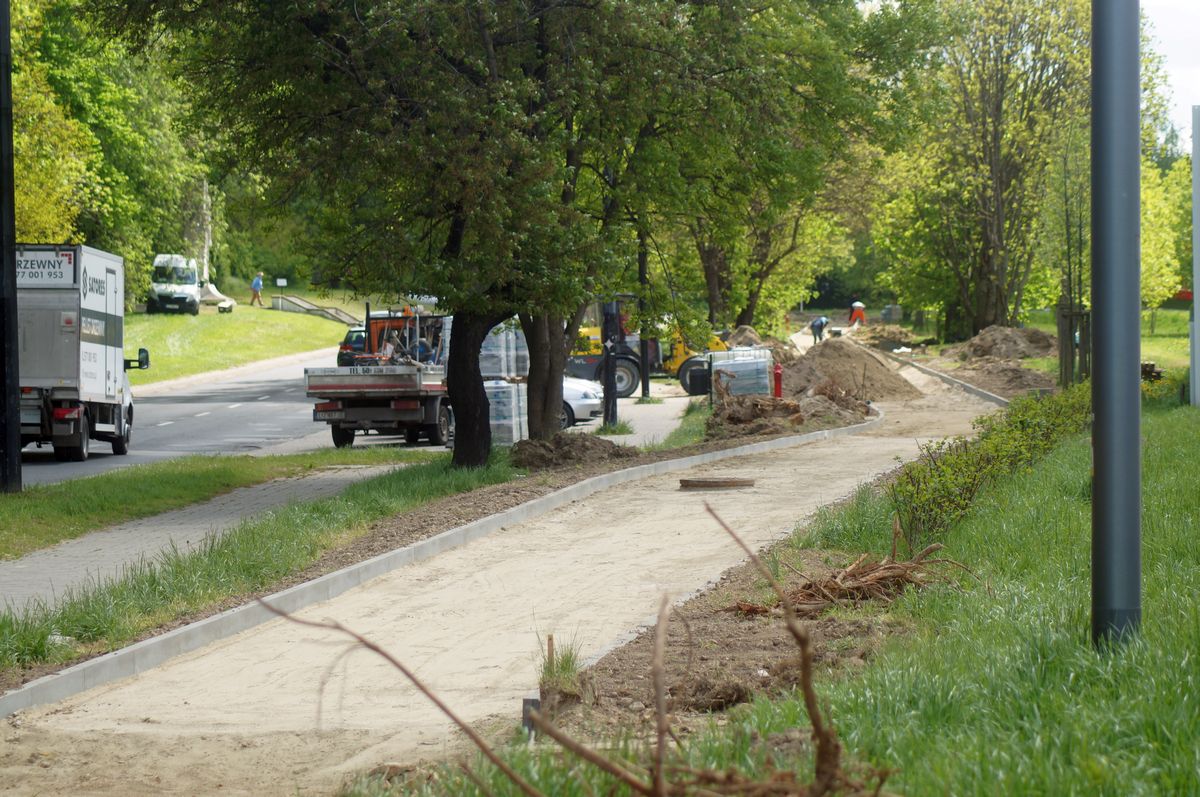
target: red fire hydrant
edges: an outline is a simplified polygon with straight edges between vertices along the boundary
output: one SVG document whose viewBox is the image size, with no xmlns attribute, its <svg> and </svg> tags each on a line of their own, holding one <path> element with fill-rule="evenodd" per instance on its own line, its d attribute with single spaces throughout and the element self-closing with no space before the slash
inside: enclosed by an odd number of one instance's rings
<svg viewBox="0 0 1200 797">
<path fill-rule="evenodd" d="M 775 398 L 782 398 L 782 383 L 783 369 L 781 363 L 776 363 L 774 366 L 774 381 L 773 385 L 774 389 L 773 394 Z"/>
</svg>

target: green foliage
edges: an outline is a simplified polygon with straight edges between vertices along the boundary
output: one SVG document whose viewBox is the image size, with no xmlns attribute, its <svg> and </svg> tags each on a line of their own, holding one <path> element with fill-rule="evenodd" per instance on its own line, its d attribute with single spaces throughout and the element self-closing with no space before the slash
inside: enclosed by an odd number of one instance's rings
<svg viewBox="0 0 1200 797">
<path fill-rule="evenodd" d="M 580 690 L 579 675 L 582 664 L 577 641 L 557 640 L 551 657 L 545 643 L 539 633 L 538 637 L 540 656 L 540 663 L 538 683 L 542 690 L 552 689 L 571 694 L 579 695 Z"/>
<path fill-rule="evenodd" d="M 1016 398 L 1005 411 L 981 417 L 974 424 L 977 434 L 975 440 L 957 439 L 922 445 L 921 457 L 902 468 L 887 489 L 903 538 L 913 553 L 934 542 L 942 542 L 950 529 L 970 511 L 980 490 L 1000 477 L 1028 468 L 1067 438 L 1084 430 L 1090 421 L 1090 385 L 1084 383 L 1052 396 Z"/>
<path fill-rule="evenodd" d="M 43 32 L 42 4 L 31 0 L 19 0 L 11 5 L 13 61 L 12 88 L 13 95 L 14 181 L 17 241 L 33 243 L 56 243 L 75 239 L 77 232 L 77 221 L 89 195 L 89 181 L 96 157 L 94 142 L 85 127 L 68 115 L 51 88 L 47 64 L 40 60 L 37 48 Z"/>
<path fill-rule="evenodd" d="M 1186 367 L 1165 369 L 1162 379 L 1155 381 L 1141 381 L 1141 392 L 1144 407 L 1151 407 L 1160 409 L 1177 407 L 1186 402 L 1190 383 L 1190 369 Z"/>
<path fill-rule="evenodd" d="M 1142 550 L 1144 623 L 1139 638 L 1109 651 L 1097 652 L 1089 641 L 1090 503 L 1082 486 L 1090 480 L 1091 452 L 1087 439 L 1070 441 L 1031 469 L 1014 474 L 986 490 L 977 509 L 953 530 L 953 557 L 967 564 L 980 578 L 963 580 L 959 589 L 936 589 L 906 596 L 892 608 L 898 620 L 915 628 L 911 637 L 894 641 L 870 666 L 863 677 L 836 684 L 827 692 L 831 713 L 849 753 L 874 765 L 895 770 L 888 788 L 903 794 L 1190 794 L 1200 790 L 1193 740 L 1200 714 L 1195 692 L 1179 685 L 1191 681 L 1200 625 L 1200 605 L 1186 597 L 1200 588 L 1200 565 L 1191 518 L 1199 511 L 1200 475 L 1193 466 L 1200 413 L 1189 408 L 1145 414 Z M 755 711 L 754 728 L 765 737 L 780 727 L 795 709 L 790 699 Z"/>
</svg>

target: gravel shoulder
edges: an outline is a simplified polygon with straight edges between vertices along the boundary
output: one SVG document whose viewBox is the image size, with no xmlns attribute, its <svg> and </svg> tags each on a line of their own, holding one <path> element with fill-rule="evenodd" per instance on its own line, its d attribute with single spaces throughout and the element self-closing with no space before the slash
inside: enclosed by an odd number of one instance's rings
<svg viewBox="0 0 1200 797">
<path fill-rule="evenodd" d="M 786 535 L 812 513 L 916 455 L 920 442 L 970 432 L 971 419 L 995 407 L 941 384 L 937 379 L 903 369 L 923 397 L 884 405 L 885 421 L 857 435 L 733 459 L 613 488 L 426 561 L 401 569 L 300 614 L 310 620 L 334 619 L 380 643 L 407 664 L 467 720 L 491 728 L 509 728 L 518 719 L 521 699 L 535 687 L 540 639 L 548 633 L 575 644 L 584 658 L 598 656 L 645 624 L 664 592 L 680 599 L 704 589 L 743 560 L 735 546 L 703 510 L 706 501 L 754 547 L 766 546 Z M 123 681 L 98 688 L 55 705 L 19 713 L 0 732 L 0 790 L 8 793 L 171 794 L 327 794 L 352 775 L 382 762 L 442 757 L 460 750 L 463 743 L 441 715 L 382 661 L 329 633 L 278 620 Z M 477 511 L 492 512 L 554 489 L 557 479 L 579 480 L 585 473 L 557 472 L 453 499 L 425 510 L 432 514 L 391 519 L 367 539 L 388 550 L 429 524 L 449 528 Z M 698 494 L 679 490 L 678 479 L 714 476 L 754 478 L 754 488 Z M 313 570 L 334 569 L 343 551 Z"/>
</svg>

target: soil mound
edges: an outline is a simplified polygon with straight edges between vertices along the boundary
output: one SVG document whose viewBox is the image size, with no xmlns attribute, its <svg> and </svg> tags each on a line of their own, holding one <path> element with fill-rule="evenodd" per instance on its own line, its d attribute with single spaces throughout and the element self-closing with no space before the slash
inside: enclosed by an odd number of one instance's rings
<svg viewBox="0 0 1200 797">
<path fill-rule="evenodd" d="M 943 349 L 942 355 L 965 361 L 987 357 L 999 359 L 1017 359 L 1049 356 L 1057 352 L 1057 340 L 1054 336 L 1036 329 L 990 326 L 965 343 Z"/>
<path fill-rule="evenodd" d="M 826 383 L 831 383 L 846 394 L 862 401 L 899 400 L 921 397 L 920 391 L 905 379 L 892 371 L 880 358 L 858 344 L 839 338 L 831 338 L 811 348 L 795 362 L 784 366 L 783 379 L 783 392 L 786 397 L 797 398 L 813 394 L 815 388 Z"/>
<path fill-rule="evenodd" d="M 770 349 L 772 353 L 773 362 L 778 363 L 785 366 L 801 357 L 801 353 L 790 340 L 783 340 L 769 336 L 763 339 L 762 345 Z"/>
<path fill-rule="evenodd" d="M 535 470 L 567 466 L 592 464 L 608 460 L 635 457 L 639 452 L 634 448 L 618 445 L 610 441 L 592 434 L 571 434 L 558 432 L 549 440 L 521 440 L 511 448 L 511 461 L 515 466 Z"/>
<path fill-rule="evenodd" d="M 741 325 L 729 335 L 725 342 L 729 347 L 742 346 L 757 346 L 763 344 L 763 339 L 752 326 L 745 325 Z"/>
<path fill-rule="evenodd" d="M 854 337 L 861 342 L 878 349 L 889 351 L 902 347 L 913 348 L 933 341 L 928 338 L 920 338 L 913 334 L 911 330 L 895 325 L 888 325 L 880 324 L 860 328 L 854 332 Z"/>
<path fill-rule="evenodd" d="M 867 405 L 842 394 L 840 402 L 824 395 L 807 396 L 797 400 L 751 395 L 733 396 L 716 406 L 706 425 L 706 439 L 717 439 L 741 436 L 793 433 L 838 427 L 861 422 L 870 410 Z"/>
<path fill-rule="evenodd" d="M 954 376 L 999 396 L 1010 398 L 1024 394 L 1034 390 L 1051 389 L 1056 385 L 1055 377 L 1047 373 L 1024 368 L 1016 360 L 1003 360 L 992 357 L 971 359 L 953 371 Z"/>
</svg>

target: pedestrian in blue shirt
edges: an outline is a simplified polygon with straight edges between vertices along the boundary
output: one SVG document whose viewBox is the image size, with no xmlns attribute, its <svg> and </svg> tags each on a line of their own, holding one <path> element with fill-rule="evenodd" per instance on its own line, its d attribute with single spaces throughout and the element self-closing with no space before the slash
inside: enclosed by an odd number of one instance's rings
<svg viewBox="0 0 1200 797">
<path fill-rule="evenodd" d="M 814 345 L 822 341 L 824 330 L 830 322 L 829 318 L 823 315 L 811 321 L 810 327 L 813 337 Z"/>
<path fill-rule="evenodd" d="M 263 286 L 263 272 L 260 271 L 254 278 L 251 283 L 252 296 L 249 304 L 252 306 L 256 303 L 261 307 L 265 306 L 262 299 L 261 293 Z"/>
</svg>

